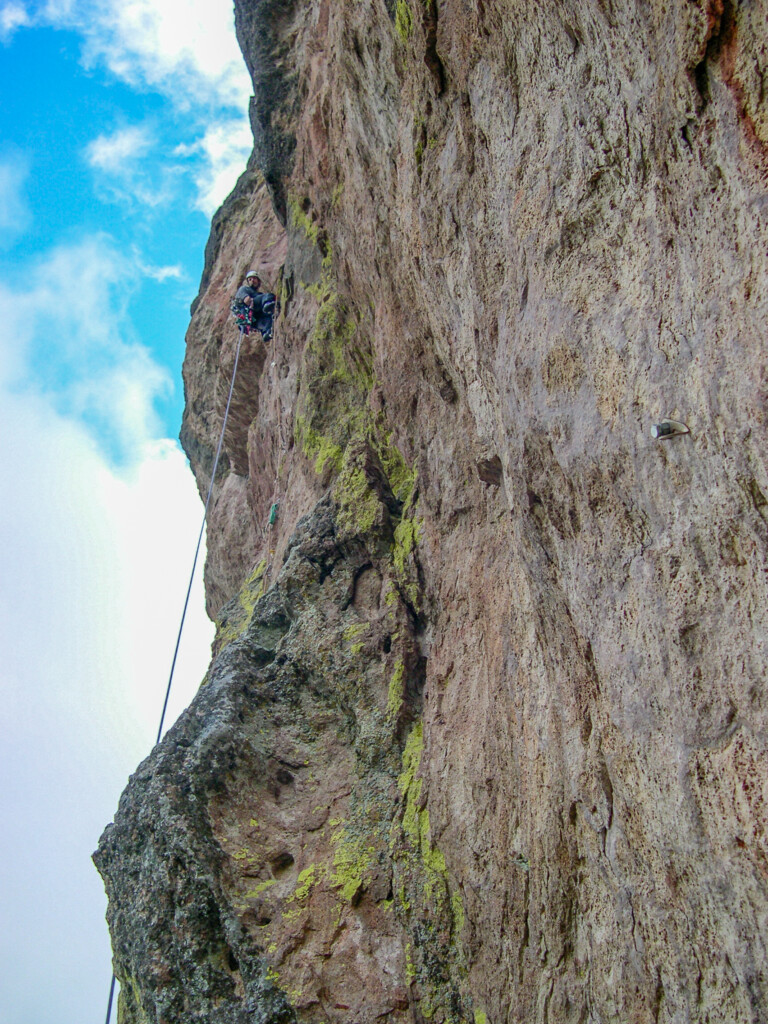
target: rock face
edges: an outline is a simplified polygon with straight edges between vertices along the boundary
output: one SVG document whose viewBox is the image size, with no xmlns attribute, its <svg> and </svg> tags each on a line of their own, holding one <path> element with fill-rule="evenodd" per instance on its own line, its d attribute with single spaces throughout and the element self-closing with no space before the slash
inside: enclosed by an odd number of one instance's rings
<svg viewBox="0 0 768 1024">
<path fill-rule="evenodd" d="M 202 493 L 207 489 L 237 344 L 227 300 L 254 261 L 284 299 L 273 346 L 246 338 L 209 522 L 208 609 L 219 625 L 211 670 L 192 706 L 132 778 L 95 857 L 108 889 L 122 1023 L 457 1021 L 520 1024 L 743 1024 L 768 1020 L 767 539 L 768 108 L 765 97 L 768 2 L 724 0 L 514 0 L 236 0 L 237 32 L 254 81 L 252 164 L 214 222 L 184 365 L 187 400 L 182 436 Z M 688 434 L 653 441 L 650 426 L 670 417 L 688 425 Z"/>
</svg>

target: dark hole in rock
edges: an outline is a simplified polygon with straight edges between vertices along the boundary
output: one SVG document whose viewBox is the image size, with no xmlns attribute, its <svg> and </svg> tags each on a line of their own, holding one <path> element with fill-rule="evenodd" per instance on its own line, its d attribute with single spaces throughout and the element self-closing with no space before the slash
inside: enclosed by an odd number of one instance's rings
<svg viewBox="0 0 768 1024">
<path fill-rule="evenodd" d="M 277 773 L 277 778 L 278 782 L 282 785 L 291 785 L 294 781 L 294 776 L 290 772 L 285 769 L 279 769 Z"/>
<path fill-rule="evenodd" d="M 273 859 L 270 863 L 270 865 L 273 875 L 277 876 L 285 873 L 294 863 L 294 858 L 289 852 L 282 852 Z"/>
<path fill-rule="evenodd" d="M 384 639 L 383 644 L 383 653 L 390 653 L 391 649 L 391 636 L 387 635 Z"/>
<path fill-rule="evenodd" d="M 493 456 L 491 459 L 483 460 L 477 463 L 478 474 L 482 482 L 494 486 L 499 486 L 501 482 L 503 470 L 501 461 L 498 456 Z"/>
<path fill-rule="evenodd" d="M 239 962 L 234 953 L 230 948 L 227 955 L 229 968 L 234 972 L 239 970 Z"/>
</svg>

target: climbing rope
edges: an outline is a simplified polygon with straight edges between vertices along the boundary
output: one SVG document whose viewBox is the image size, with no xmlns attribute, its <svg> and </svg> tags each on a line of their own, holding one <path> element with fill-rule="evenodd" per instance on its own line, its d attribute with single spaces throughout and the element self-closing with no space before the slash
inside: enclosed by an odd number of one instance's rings
<svg viewBox="0 0 768 1024">
<path fill-rule="evenodd" d="M 239 338 L 236 350 L 235 359 L 221 430 L 212 470 L 200 532 L 198 538 L 176 642 L 155 745 L 160 741 L 168 704 L 179 648 L 200 549 L 204 532 L 215 479 L 230 409 L 244 332 L 242 326 L 239 331 Z M 110 988 L 106 1020 L 106 1024 L 110 1023 L 116 978 L 113 972 Z"/>
<path fill-rule="evenodd" d="M 110 986 L 109 997 L 106 1020 L 106 1024 L 109 1024 L 111 1016 L 112 1007 L 115 987 L 116 978 L 113 972 Z"/>
<path fill-rule="evenodd" d="M 175 648 L 161 717 L 156 740 L 156 745 L 160 740 L 169 697 L 183 628 L 199 553 L 204 532 L 217 469 L 223 443 L 232 398 L 244 331 L 240 328 L 232 376 L 217 449 L 213 465 L 201 526 L 194 557 Z"/>
</svg>

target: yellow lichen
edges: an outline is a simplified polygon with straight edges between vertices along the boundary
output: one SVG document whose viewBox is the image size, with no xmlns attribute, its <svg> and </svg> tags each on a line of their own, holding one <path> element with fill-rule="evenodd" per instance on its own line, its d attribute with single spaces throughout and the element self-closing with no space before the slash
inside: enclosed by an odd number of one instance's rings
<svg viewBox="0 0 768 1024">
<path fill-rule="evenodd" d="M 416 976 L 416 970 L 411 957 L 411 944 L 407 942 L 405 949 L 406 971 L 406 977 L 408 984 L 412 983 Z"/>
<path fill-rule="evenodd" d="M 248 899 L 256 898 L 269 888 L 276 883 L 276 879 L 270 879 L 260 883 L 253 889 L 247 892 L 244 896 Z"/>
<path fill-rule="evenodd" d="M 394 540 L 392 555 L 395 568 L 399 575 L 404 576 L 406 571 L 406 561 L 419 541 L 422 524 L 415 518 L 403 517 L 395 529 Z"/>
<path fill-rule="evenodd" d="M 304 209 L 302 204 L 294 197 L 289 197 L 287 203 L 292 224 L 300 228 L 308 239 L 315 244 L 318 244 L 319 229 L 317 223 L 313 222 Z"/>
<path fill-rule="evenodd" d="M 217 651 L 222 649 L 242 634 L 250 622 L 257 601 L 263 595 L 266 585 L 265 573 L 267 564 L 266 560 L 262 560 L 245 580 L 235 600 L 225 605 L 216 624 L 216 633 L 215 644 Z"/>
<path fill-rule="evenodd" d="M 356 456 L 348 450 L 342 465 L 342 469 L 333 492 L 334 498 L 338 506 L 337 523 L 345 533 L 356 535 L 364 535 L 372 529 L 381 515 L 381 504 L 378 495 L 373 491 L 363 470 L 356 462 Z"/>
<path fill-rule="evenodd" d="M 330 880 L 332 886 L 341 890 L 341 895 L 346 902 L 352 902 L 358 894 L 365 882 L 365 876 L 369 872 L 375 856 L 375 847 L 366 844 L 363 837 L 355 835 L 345 828 L 341 828 L 332 835 L 331 840 L 335 847 L 333 864 L 334 872 Z"/>
<path fill-rule="evenodd" d="M 394 672 L 390 681 L 388 692 L 387 709 L 387 719 L 391 722 L 396 720 L 402 707 L 404 696 L 405 667 L 402 659 L 398 659 L 396 663 Z"/>
<path fill-rule="evenodd" d="M 297 884 L 292 895 L 285 901 L 289 903 L 296 901 L 300 902 L 306 899 L 313 886 L 318 882 L 318 872 L 315 864 L 311 864 L 309 867 L 301 871 L 297 879 Z"/>
<path fill-rule="evenodd" d="M 296 416 L 295 439 L 297 444 L 308 458 L 313 459 L 315 471 L 320 475 L 325 469 L 329 462 L 337 471 L 341 468 L 343 453 L 341 447 L 328 438 L 313 430 L 303 416 Z"/>
<path fill-rule="evenodd" d="M 407 42 L 413 30 L 413 14 L 406 0 L 397 0 L 395 24 L 398 33 L 403 41 Z"/>
</svg>

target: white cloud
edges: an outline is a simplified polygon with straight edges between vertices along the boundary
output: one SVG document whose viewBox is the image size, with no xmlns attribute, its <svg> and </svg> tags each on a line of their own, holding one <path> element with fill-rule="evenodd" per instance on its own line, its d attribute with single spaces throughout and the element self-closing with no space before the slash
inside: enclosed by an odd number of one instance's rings
<svg viewBox="0 0 768 1024">
<path fill-rule="evenodd" d="M 56 410 L 90 423 L 109 449 L 127 457 L 147 438 L 156 436 L 160 426 L 153 405 L 173 387 L 168 373 L 134 337 L 125 308 L 142 275 L 161 280 L 177 276 L 177 268 L 147 268 L 138 257 L 125 256 L 107 236 L 95 236 L 71 246 L 60 246 L 32 266 L 25 282 L 0 282 L 0 384 L 19 389 L 33 387 L 48 395 Z"/>
<path fill-rule="evenodd" d="M 57 364 L 57 370 L 70 363 L 70 370 L 84 365 L 84 357 L 100 349 L 106 351 L 110 347 L 115 323 L 124 319 L 129 293 L 136 280 L 136 268 L 125 263 L 111 240 L 105 236 L 92 236 L 77 244 L 59 247 L 41 257 L 13 281 L 7 278 L 0 283 L 0 377 L 10 354 L 15 362 L 19 351 L 27 349 L 34 343 L 36 350 Z"/>
<path fill-rule="evenodd" d="M 17 2 L 9 2 L 0 7 L 0 41 L 5 42 L 9 41 L 12 36 L 19 28 L 29 26 L 32 22 L 24 5 Z"/>
<path fill-rule="evenodd" d="M 91 166 L 110 173 L 125 173 L 127 163 L 136 160 L 146 154 L 153 144 L 147 127 L 134 127 L 121 128 L 110 135 L 100 135 L 86 147 L 86 158 Z"/>
<path fill-rule="evenodd" d="M 175 168 L 167 166 L 161 157 L 153 159 L 151 152 L 155 145 L 154 135 L 148 126 L 133 126 L 118 129 L 110 134 L 101 135 L 87 145 L 84 152 L 85 160 L 97 173 L 97 183 L 105 198 L 133 207 L 140 206 L 151 209 L 166 205 L 174 199 L 178 190 L 178 184 L 173 180 L 177 173 Z"/>
<path fill-rule="evenodd" d="M 176 145 L 171 154 L 182 162 L 145 159 L 154 145 L 149 128 L 135 127 L 121 129 L 111 134 L 99 136 L 85 148 L 86 161 L 102 176 L 98 181 L 109 198 L 128 205 L 139 204 L 152 208 L 172 202 L 180 196 L 179 179 L 183 176 L 192 177 L 196 193 L 194 207 L 210 217 L 229 194 L 246 166 L 253 144 L 249 121 L 244 117 L 226 117 L 222 120 L 206 120 L 202 136 L 192 143 Z"/>
<path fill-rule="evenodd" d="M 48 1 L 42 17 L 52 25 L 77 30 L 86 40 L 86 60 L 91 63 L 103 63 L 119 77 L 130 83 L 147 85 L 162 92 L 183 109 L 204 101 L 245 110 L 252 86 L 235 39 L 231 0 L 163 0 L 162 4 L 153 0 L 71 0 L 65 3 Z"/>
<path fill-rule="evenodd" d="M 197 191 L 197 207 L 208 216 L 212 215 L 230 193 L 244 169 L 252 148 L 253 141 L 249 125 L 241 120 L 229 120 L 209 127 L 202 139 L 192 145 L 177 147 L 175 154 L 181 156 L 190 156 L 200 153 L 204 158 L 202 166 L 195 176 Z"/>
<path fill-rule="evenodd" d="M 3 700 L 0 704 L 0 774 L 14 783 L 3 790 L 0 868 L 4 882 L 3 929 L 0 935 L 0 986 L 10 1021 L 34 1021 L 38 1024 L 77 1024 L 105 1005 L 110 967 L 102 885 L 89 859 L 102 829 L 112 818 L 125 781 L 154 743 L 202 510 L 182 453 L 171 441 L 146 442 L 129 471 L 119 474 L 109 467 L 85 430 L 33 394 L 11 395 L 0 391 L 0 474 L 14 485 L 5 490 L 0 514 L 0 646 L 3 662 Z M 192 697 L 207 666 L 211 628 L 204 615 L 201 574 L 198 570 L 172 691 L 169 725 Z M 45 965 L 43 983 L 33 983 L 40 963 Z"/>
<path fill-rule="evenodd" d="M 148 277 L 159 283 L 163 283 L 168 280 L 183 280 L 186 276 L 183 268 L 179 265 L 153 266 L 140 263 L 139 268 L 144 276 Z"/>
<path fill-rule="evenodd" d="M 160 93 L 176 108 L 176 115 L 186 119 L 187 137 L 196 130 L 202 136 L 194 143 L 176 151 L 192 158 L 184 169 L 193 175 L 197 192 L 196 207 L 210 216 L 230 192 L 247 161 L 252 145 L 247 109 L 252 86 L 235 37 L 231 0 L 106 0 L 47 0 L 32 18 L 19 4 L 7 4 L 9 32 L 22 26 L 45 25 L 77 32 L 83 40 L 83 60 L 86 66 L 103 66 L 128 84 Z M 100 183 L 110 197 L 120 202 L 153 208 L 170 203 L 180 192 L 174 168 L 140 160 L 150 152 L 155 139 L 146 126 L 133 126 L 100 135 L 86 148 L 86 159 L 93 168 L 112 177 Z"/>
<path fill-rule="evenodd" d="M 13 152 L 0 155 L 0 230 L 6 240 L 24 230 L 30 219 L 29 209 L 23 192 L 29 170 L 28 161 L 20 154 Z"/>
<path fill-rule="evenodd" d="M 4 880 L 4 927 L 0 932 L 0 989 L 12 1020 L 51 1024 L 77 1024 L 106 1002 L 110 968 L 102 886 L 89 860 L 103 826 L 111 819 L 128 775 L 153 746 L 202 513 L 194 482 L 177 443 L 159 436 L 150 406 L 165 374 L 131 336 L 125 313 L 125 294 L 141 271 L 119 257 L 108 238 L 100 237 L 50 252 L 42 264 L 0 288 L 0 476 L 6 483 L 0 508 L 0 641 L 3 667 L 3 699 L 0 703 L 0 774 L 14 783 L 2 790 L 0 872 Z M 211 627 L 205 616 L 201 574 L 198 569 L 172 691 L 169 725 L 192 697 L 208 664 Z M 120 470 L 111 465 L 91 428 L 61 408 L 79 411 L 85 405 L 105 430 L 112 415 L 125 442 L 126 457 Z M 38 978 L 40 962 L 45 965 L 43 984 Z"/>
</svg>

